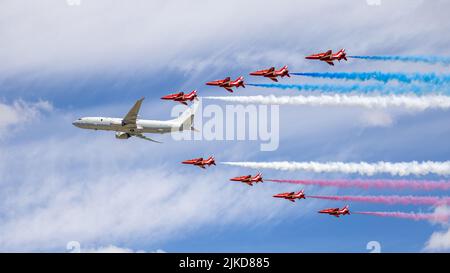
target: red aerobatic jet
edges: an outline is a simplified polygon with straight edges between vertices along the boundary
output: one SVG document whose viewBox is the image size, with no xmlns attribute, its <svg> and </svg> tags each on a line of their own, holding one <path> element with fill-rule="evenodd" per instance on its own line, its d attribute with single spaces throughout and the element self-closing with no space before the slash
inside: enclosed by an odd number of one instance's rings
<svg viewBox="0 0 450 273">
<path fill-rule="evenodd" d="M 207 84 L 205 85 L 217 86 L 225 88 L 227 91 L 232 92 L 233 92 L 232 86 L 237 88 L 241 86 L 244 88 L 245 88 L 244 82 L 244 78 L 241 76 L 236 79 L 237 80 L 232 81 L 230 77 L 228 77 L 222 80 L 217 80 L 205 83 Z"/>
<path fill-rule="evenodd" d="M 329 50 L 326 52 L 315 54 L 305 57 L 306 59 L 310 59 L 323 61 L 329 64 L 330 65 L 334 66 L 334 65 L 333 61 L 338 60 L 339 62 L 342 58 L 343 59 L 347 61 L 345 49 L 341 49 L 336 53 L 332 53 L 332 50 Z"/>
<path fill-rule="evenodd" d="M 270 67 L 272 68 L 257 71 L 249 73 L 251 74 L 249 75 L 256 76 L 261 76 L 266 77 L 272 80 L 273 81 L 278 82 L 277 76 L 282 78 L 286 76 L 289 77 L 290 77 L 289 71 L 287 66 L 284 66 L 278 70 L 275 70 L 275 67 Z"/>
<path fill-rule="evenodd" d="M 333 208 L 325 209 L 318 212 L 321 213 L 332 215 L 336 217 L 339 217 L 341 215 L 350 215 L 349 206 L 347 205 L 341 209 L 339 208 Z"/>
<path fill-rule="evenodd" d="M 163 97 L 160 99 L 167 100 L 171 100 L 179 102 L 185 105 L 187 105 L 187 102 L 185 101 L 192 101 L 195 99 L 197 99 L 197 92 L 198 91 L 194 90 L 193 91 L 187 94 L 184 94 L 184 92 L 174 93 L 176 94 L 170 94 Z"/>
<path fill-rule="evenodd" d="M 205 169 L 205 166 L 216 165 L 215 160 L 213 156 L 210 156 L 209 158 L 205 160 L 202 158 L 198 158 L 194 159 L 186 160 L 181 163 L 185 164 L 189 164 L 197 166 L 201 168 Z"/>
<path fill-rule="evenodd" d="M 235 181 L 245 183 L 249 185 L 249 186 L 253 186 L 253 183 L 263 182 L 262 176 L 261 173 L 259 173 L 253 177 L 250 175 L 243 176 L 231 178 L 230 181 Z"/>
<path fill-rule="evenodd" d="M 283 198 L 288 200 L 292 202 L 295 202 L 295 199 L 306 199 L 304 192 L 304 190 L 302 190 L 296 193 L 294 192 L 281 193 L 274 195 L 273 196 L 273 197 L 278 198 Z"/>
</svg>

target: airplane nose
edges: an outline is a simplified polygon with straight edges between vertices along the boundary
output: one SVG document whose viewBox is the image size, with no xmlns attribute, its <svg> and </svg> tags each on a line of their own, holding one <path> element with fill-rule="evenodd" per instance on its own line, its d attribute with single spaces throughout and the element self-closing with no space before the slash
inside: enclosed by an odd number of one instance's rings
<svg viewBox="0 0 450 273">
<path fill-rule="evenodd" d="M 76 120 L 72 122 L 73 125 L 77 127 L 79 127 L 80 124 L 78 120 Z"/>
</svg>

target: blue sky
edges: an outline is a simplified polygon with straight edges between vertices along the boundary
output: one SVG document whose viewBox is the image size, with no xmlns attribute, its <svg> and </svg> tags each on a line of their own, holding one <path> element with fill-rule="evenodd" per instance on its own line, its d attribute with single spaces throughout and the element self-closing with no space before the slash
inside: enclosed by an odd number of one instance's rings
<svg viewBox="0 0 450 273">
<path fill-rule="evenodd" d="M 447 17 L 450 4 L 445 1 L 382 1 L 380 6 L 370 6 L 364 0 L 341 1 L 280 1 L 275 5 L 264 5 L 259 1 L 208 1 L 182 2 L 81 0 L 80 6 L 68 6 L 64 0 L 42 0 L 38 1 L 2 1 L 0 11 L 0 60 L 0 176 L 0 251 L 66 251 L 67 241 L 79 241 L 83 250 L 94 250 L 110 246 L 131 250 L 182 252 L 196 251 L 207 252 L 367 252 L 366 245 L 369 241 L 379 241 L 384 252 L 422 252 L 433 234 L 440 234 L 444 247 L 428 249 L 432 251 L 449 251 L 450 233 L 447 226 L 399 219 L 354 215 L 338 219 L 317 214 L 317 209 L 346 205 L 337 201 L 305 200 L 294 204 L 271 198 L 273 193 L 296 190 L 296 186 L 265 183 L 250 187 L 228 183 L 228 177 L 254 172 L 248 169 L 219 165 L 206 171 L 179 165 L 180 160 L 212 154 L 220 161 L 402 161 L 423 160 L 446 161 L 450 152 L 450 112 L 443 110 L 416 112 L 403 109 L 373 109 L 330 107 L 280 106 L 280 147 L 274 152 L 260 152 L 258 141 L 174 141 L 168 136 L 152 136 L 166 143 L 157 145 L 137 139 L 117 140 L 112 133 L 84 131 L 72 126 L 71 122 L 81 116 L 123 116 L 138 98 L 146 96 L 140 116 L 151 119 L 169 119 L 173 104 L 158 100 L 163 94 L 198 89 L 200 96 L 230 95 L 226 91 L 204 85 L 204 82 L 228 76 L 235 77 L 263 67 L 289 65 L 292 72 L 363 71 L 448 73 L 448 66 L 410 63 L 352 60 L 330 67 L 323 63 L 305 60 L 304 56 L 321 50 L 346 48 L 350 55 L 427 55 L 450 56 L 447 33 L 450 27 Z M 422 194 L 418 192 L 405 192 L 304 187 L 308 194 Z M 356 210 L 433 212 L 433 208 L 421 206 L 390 206 L 375 204 L 354 203 L 349 205 Z M 264 170 L 264 176 L 272 178 L 321 178 L 356 177 L 337 174 L 318 174 Z M 236 92 L 243 95 L 270 94 L 293 95 L 300 91 L 247 87 Z M 337 80 L 317 79 L 293 76 L 282 83 L 319 83 L 352 84 Z M 252 79 L 248 82 L 267 83 L 265 79 Z M 447 195 L 443 191 L 423 194 Z M 430 176 L 423 178 L 438 179 L 442 177 Z"/>
</svg>

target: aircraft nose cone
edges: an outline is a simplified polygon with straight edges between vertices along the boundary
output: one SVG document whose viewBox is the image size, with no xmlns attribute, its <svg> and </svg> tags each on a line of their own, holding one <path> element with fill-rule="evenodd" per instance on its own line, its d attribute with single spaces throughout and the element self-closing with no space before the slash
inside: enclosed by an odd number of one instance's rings
<svg viewBox="0 0 450 273">
<path fill-rule="evenodd" d="M 73 125 L 77 127 L 79 127 L 79 123 L 80 124 L 78 120 L 76 120 L 72 122 L 72 126 Z"/>
</svg>

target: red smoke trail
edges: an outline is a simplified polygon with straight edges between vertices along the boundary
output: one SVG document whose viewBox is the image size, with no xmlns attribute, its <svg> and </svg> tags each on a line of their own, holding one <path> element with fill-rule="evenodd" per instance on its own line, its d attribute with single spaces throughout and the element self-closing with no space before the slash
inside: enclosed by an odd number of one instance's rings
<svg viewBox="0 0 450 273">
<path fill-rule="evenodd" d="M 418 180 L 386 180 L 382 179 L 366 180 L 346 180 L 348 179 L 340 180 L 297 180 L 275 179 L 265 179 L 265 181 L 275 182 L 280 183 L 287 183 L 305 185 L 329 186 L 336 187 L 349 188 L 351 187 L 367 189 L 370 188 L 384 188 L 403 189 L 426 190 L 428 191 L 433 190 L 450 190 L 450 181 L 440 181 Z"/>
<path fill-rule="evenodd" d="M 426 220 L 438 222 L 442 222 L 444 223 L 449 221 L 450 215 L 446 214 L 442 214 L 422 213 L 415 213 L 393 212 L 352 212 L 350 213 L 356 214 L 360 214 L 377 216 L 382 217 L 392 217 L 406 219 L 410 219 L 418 221 L 421 220 Z"/>
<path fill-rule="evenodd" d="M 404 196 L 392 195 L 390 196 L 305 196 L 308 198 L 312 198 L 319 199 L 340 201 L 361 202 L 377 203 L 390 204 L 415 205 L 430 205 L 434 206 L 443 205 L 450 205 L 450 197 L 420 196 Z"/>
</svg>

